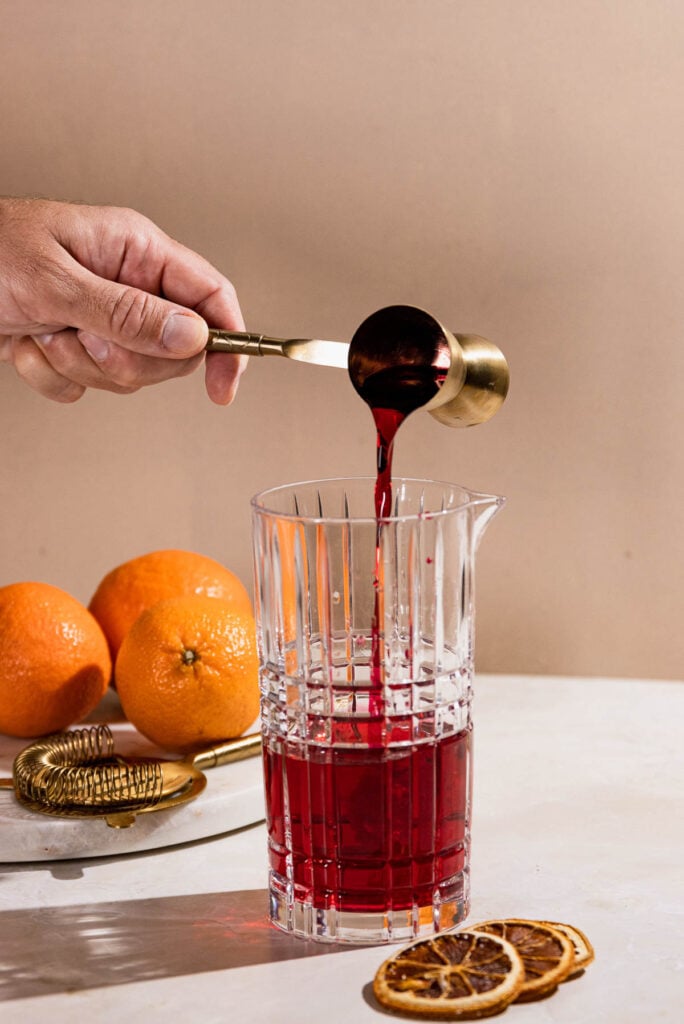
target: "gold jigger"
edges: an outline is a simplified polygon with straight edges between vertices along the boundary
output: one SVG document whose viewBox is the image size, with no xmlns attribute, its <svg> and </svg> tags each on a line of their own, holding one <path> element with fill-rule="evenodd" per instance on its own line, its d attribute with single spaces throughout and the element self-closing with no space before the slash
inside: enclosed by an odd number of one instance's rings
<svg viewBox="0 0 684 1024">
<path fill-rule="evenodd" d="M 509 390 L 510 374 L 507 362 L 502 352 L 495 344 L 477 335 L 455 333 L 452 337 L 461 350 L 465 370 L 463 382 L 456 396 L 442 400 L 442 390 L 426 408 L 434 418 L 445 425 L 453 427 L 465 427 L 485 422 L 494 416 L 503 403 Z"/>
<path fill-rule="evenodd" d="M 422 407 L 443 425 L 463 427 L 485 422 L 495 414 L 504 402 L 509 386 L 509 370 L 504 355 L 496 345 L 477 335 L 452 333 L 430 314 L 418 307 L 397 305 L 383 308 L 367 318 L 356 331 L 350 344 L 318 339 L 282 339 L 254 333 L 210 329 L 207 350 L 253 355 L 278 355 L 299 361 L 347 369 L 353 385 L 364 400 L 373 407 L 399 409 L 406 414 Z"/>
<path fill-rule="evenodd" d="M 505 399 L 509 385 L 509 370 L 502 352 L 492 343 L 476 335 L 454 334 L 429 313 L 417 307 L 398 305 L 384 308 L 369 316 L 356 331 L 349 347 L 349 374 L 355 389 L 372 408 L 395 408 L 406 414 L 422 407 L 443 424 L 454 427 L 466 427 L 487 421 L 497 412 Z"/>
</svg>

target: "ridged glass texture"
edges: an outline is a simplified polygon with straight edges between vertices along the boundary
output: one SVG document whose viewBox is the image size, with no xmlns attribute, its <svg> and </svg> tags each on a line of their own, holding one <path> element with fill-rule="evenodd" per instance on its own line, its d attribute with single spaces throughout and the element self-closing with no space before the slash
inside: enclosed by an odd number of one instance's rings
<svg viewBox="0 0 684 1024">
<path fill-rule="evenodd" d="M 271 919 L 280 927 L 297 935 L 331 941 L 372 942 L 402 941 L 454 925 L 466 916 L 469 896 L 468 869 L 470 828 L 473 644 L 473 558 L 479 535 L 503 500 L 433 481 L 395 480 L 392 518 L 375 522 L 371 478 L 308 482 L 267 491 L 253 500 L 253 530 L 270 873 Z"/>
</svg>

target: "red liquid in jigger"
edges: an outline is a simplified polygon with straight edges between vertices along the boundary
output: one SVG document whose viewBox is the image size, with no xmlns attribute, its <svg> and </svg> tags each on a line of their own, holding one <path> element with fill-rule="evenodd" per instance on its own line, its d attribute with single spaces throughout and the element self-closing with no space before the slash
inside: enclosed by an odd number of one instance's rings
<svg viewBox="0 0 684 1024">
<path fill-rule="evenodd" d="M 367 397 L 377 429 L 377 476 L 375 490 L 375 513 L 378 524 L 374 584 L 376 590 L 371 640 L 368 718 L 354 723 L 356 746 L 309 748 L 308 760 L 266 748 L 264 753 L 270 862 L 272 870 L 295 885 L 295 899 L 321 909 L 335 908 L 343 912 L 379 912 L 431 905 L 437 895 L 443 902 L 455 898 L 449 887 L 464 869 L 470 785 L 469 771 L 471 731 L 455 732 L 436 741 L 386 748 L 382 622 L 381 535 L 384 520 L 392 515 L 392 452 L 396 431 L 410 412 L 426 403 L 445 377 L 443 371 L 434 371 L 420 389 L 407 390 L 401 409 L 373 405 L 370 388 Z"/>
</svg>

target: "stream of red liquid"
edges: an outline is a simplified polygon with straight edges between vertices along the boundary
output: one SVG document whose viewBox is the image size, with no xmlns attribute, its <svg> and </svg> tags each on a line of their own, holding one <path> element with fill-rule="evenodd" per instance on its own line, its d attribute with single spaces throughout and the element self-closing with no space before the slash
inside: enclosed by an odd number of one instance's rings
<svg viewBox="0 0 684 1024">
<path fill-rule="evenodd" d="M 381 542 L 383 521 L 392 516 L 392 459 L 395 436 L 399 428 L 409 414 L 427 403 L 437 391 L 443 382 L 447 370 L 440 367 L 406 367 L 399 365 L 372 374 L 365 383 L 361 395 L 370 406 L 377 432 L 377 472 L 374 497 L 375 516 L 377 525 L 374 582 L 375 589 L 374 610 L 371 629 L 371 649 L 369 711 L 372 720 L 382 719 L 384 713 L 383 681 L 384 645 L 382 625 L 383 607 L 382 555 Z M 377 729 L 373 729 L 371 739 L 380 742 L 382 738 Z M 389 407 L 381 402 L 393 395 L 393 404 Z"/>
<path fill-rule="evenodd" d="M 371 648 L 369 710 L 371 721 L 368 741 L 374 746 L 382 744 L 382 732 L 381 721 L 384 715 L 383 671 L 384 657 L 384 643 L 382 627 L 383 605 L 383 579 L 381 537 L 382 521 L 391 515 L 392 505 L 392 458 L 395 435 L 407 414 L 395 409 L 371 408 L 377 431 L 377 474 L 375 488 L 376 543 L 375 552 L 375 565 L 373 581 L 375 589 L 373 617 L 371 627 Z"/>
</svg>

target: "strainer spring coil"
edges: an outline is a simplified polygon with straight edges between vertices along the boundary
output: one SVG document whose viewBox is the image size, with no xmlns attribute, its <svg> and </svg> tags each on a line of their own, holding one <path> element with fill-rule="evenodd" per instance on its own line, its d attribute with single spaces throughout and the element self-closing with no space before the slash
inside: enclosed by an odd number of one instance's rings
<svg viewBox="0 0 684 1024">
<path fill-rule="evenodd" d="M 94 809 L 115 809 L 133 805 L 138 809 L 153 806 L 161 799 L 163 780 L 162 767 L 156 762 L 128 763 L 116 760 L 114 753 L 114 738 L 108 726 L 101 725 L 53 735 L 32 744 L 21 752 L 14 761 L 13 776 L 17 796 L 25 803 L 39 805 L 42 809 L 63 812 Z"/>
</svg>

